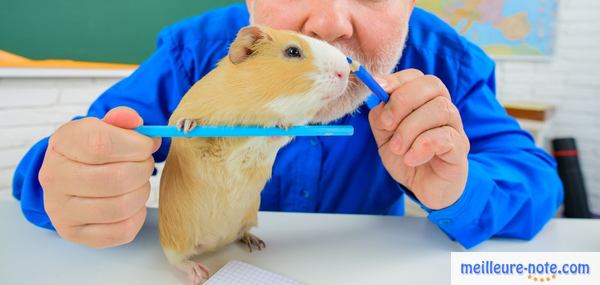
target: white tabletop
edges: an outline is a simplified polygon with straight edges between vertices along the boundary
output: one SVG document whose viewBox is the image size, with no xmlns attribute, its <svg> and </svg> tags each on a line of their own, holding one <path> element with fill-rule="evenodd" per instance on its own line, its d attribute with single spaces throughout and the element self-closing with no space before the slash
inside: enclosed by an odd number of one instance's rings
<svg viewBox="0 0 600 285">
<path fill-rule="evenodd" d="M 240 244 L 235 244 L 202 259 L 214 271 L 230 260 L 240 260 L 273 272 L 310 284 L 448 284 L 450 276 L 450 251 L 464 251 L 460 246 L 446 237 L 435 225 L 423 218 L 346 215 L 282 213 L 261 212 L 259 216 L 259 227 L 252 231 L 267 242 L 266 249 L 250 253 Z M 186 284 L 186 278 L 168 264 L 162 253 L 157 237 L 156 210 L 151 208 L 145 225 L 139 235 L 131 244 L 112 249 L 96 250 L 73 244 L 60 239 L 54 232 L 34 227 L 23 218 L 16 202 L 0 202 L 0 284 Z M 477 246 L 473 251 L 600 251 L 600 221 L 555 219 L 550 222 L 534 240 L 528 241 L 504 239 L 494 239 Z"/>
</svg>

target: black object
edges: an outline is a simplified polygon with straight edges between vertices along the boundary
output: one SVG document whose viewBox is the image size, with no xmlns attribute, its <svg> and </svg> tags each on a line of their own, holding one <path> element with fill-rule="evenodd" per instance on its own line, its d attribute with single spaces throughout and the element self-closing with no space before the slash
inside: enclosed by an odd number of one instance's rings
<svg viewBox="0 0 600 285">
<path fill-rule="evenodd" d="M 579 162 L 575 138 L 559 138 L 552 141 L 553 145 L 554 155 L 558 164 L 558 172 L 564 187 L 564 216 L 568 218 L 591 218 L 592 215 L 590 211 L 583 177 Z"/>
</svg>

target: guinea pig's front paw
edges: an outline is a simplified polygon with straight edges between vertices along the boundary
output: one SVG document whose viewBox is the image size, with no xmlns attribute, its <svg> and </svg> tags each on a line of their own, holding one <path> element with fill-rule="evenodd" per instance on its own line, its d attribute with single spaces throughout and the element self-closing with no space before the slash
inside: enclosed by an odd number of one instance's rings
<svg viewBox="0 0 600 285">
<path fill-rule="evenodd" d="M 192 285 L 196 285 L 205 283 L 208 279 L 210 275 L 207 267 L 201 263 L 191 261 L 187 261 L 180 266 L 180 269 L 187 273 L 189 279 Z"/>
<path fill-rule="evenodd" d="M 192 119 L 184 118 L 179 118 L 176 124 L 178 131 L 183 131 L 184 134 L 186 134 L 194 129 L 198 124 L 196 120 Z"/>
<path fill-rule="evenodd" d="M 276 124 L 276 127 L 279 128 L 283 129 L 287 131 L 289 128 L 293 126 L 291 123 L 286 123 L 280 122 Z"/>
</svg>

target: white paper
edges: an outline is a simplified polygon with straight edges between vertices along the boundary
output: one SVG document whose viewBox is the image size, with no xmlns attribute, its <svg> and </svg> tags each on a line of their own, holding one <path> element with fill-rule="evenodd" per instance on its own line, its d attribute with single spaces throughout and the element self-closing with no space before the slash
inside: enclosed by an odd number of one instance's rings
<svg viewBox="0 0 600 285">
<path fill-rule="evenodd" d="M 238 284 L 251 285 L 305 285 L 302 283 L 277 274 L 251 265 L 240 261 L 231 261 L 224 266 L 207 281 L 204 285 L 234 285 Z"/>
</svg>

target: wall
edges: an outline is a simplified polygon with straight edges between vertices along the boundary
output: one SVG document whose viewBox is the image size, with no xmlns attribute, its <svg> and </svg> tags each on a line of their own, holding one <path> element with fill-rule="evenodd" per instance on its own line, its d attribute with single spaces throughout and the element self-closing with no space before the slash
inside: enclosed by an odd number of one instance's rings
<svg viewBox="0 0 600 285">
<path fill-rule="evenodd" d="M 14 169 L 22 157 L 33 144 L 42 138 L 52 133 L 56 128 L 76 115 L 85 114 L 87 108 L 93 99 L 104 90 L 116 82 L 118 78 L 96 78 L 92 77 L 82 78 L 41 78 L 35 75 L 18 78 L 12 78 L 0 77 L 0 139 L 0 180 L 0 191 L 2 197 L 7 197 L 6 192 L 10 190 Z"/>
<path fill-rule="evenodd" d="M 556 108 L 549 133 L 555 137 L 576 137 L 580 153 L 580 157 L 592 210 L 600 214 L 600 152 L 600 1 L 588 0 L 561 0 L 560 4 L 557 30 L 558 34 L 555 47 L 556 54 L 550 61 L 499 61 L 497 67 L 498 97 L 504 101 L 528 101 L 554 104 Z"/>
<path fill-rule="evenodd" d="M 578 141 L 582 165 L 593 210 L 600 214 L 600 141 L 600 62 L 600 1 L 584 0 L 562 0 L 559 12 L 558 34 L 555 57 L 549 61 L 498 61 L 497 79 L 498 83 L 498 95 L 503 100 L 531 101 L 556 104 L 557 108 L 551 133 L 556 136 L 574 136 Z M 91 76 L 84 78 L 4 78 L 0 77 L 0 168 L 0 197 L 7 197 L 14 167 L 28 148 L 40 138 L 49 134 L 59 125 L 76 115 L 85 113 L 87 106 L 99 93 L 115 82 L 117 78 Z"/>
<path fill-rule="evenodd" d="M 0 195 L 0 200 L 11 200 L 12 175 L 17 164 L 29 148 L 39 140 L 51 134 L 56 128 L 78 115 L 85 115 L 90 104 L 98 95 L 114 84 L 130 71 L 109 72 L 103 71 L 96 72 L 92 71 L 82 76 L 80 71 L 74 73 L 68 70 L 64 71 L 65 77 L 47 77 L 57 71 L 34 71 L 29 75 L 17 77 L 4 77 L 0 73 Z M 158 176 L 151 179 L 152 193 L 147 205 L 157 207 Z"/>
<path fill-rule="evenodd" d="M 125 0 L 80 1 L 68 0 L 21 0 L 17 1 L 3 1 L 0 14 L 0 49 L 35 59 L 60 58 L 79 60 L 138 64 L 151 55 L 155 48 L 158 34 L 162 28 L 182 19 L 198 15 L 209 9 L 240 1 L 236 0 Z"/>
</svg>

